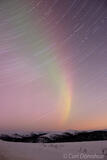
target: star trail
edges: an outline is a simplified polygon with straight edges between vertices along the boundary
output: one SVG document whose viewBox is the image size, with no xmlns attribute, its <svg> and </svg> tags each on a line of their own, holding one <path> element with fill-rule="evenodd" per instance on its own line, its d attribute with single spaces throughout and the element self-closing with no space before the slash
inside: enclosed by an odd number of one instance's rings
<svg viewBox="0 0 107 160">
<path fill-rule="evenodd" d="M 1 0 L 0 3 L 0 129 L 8 129 L 13 130 L 17 129 L 32 130 L 44 130 L 73 129 L 96 129 L 107 128 L 107 100 L 106 102 L 107 95 L 107 59 L 107 0 L 52 0 L 25 0 Z"/>
</svg>

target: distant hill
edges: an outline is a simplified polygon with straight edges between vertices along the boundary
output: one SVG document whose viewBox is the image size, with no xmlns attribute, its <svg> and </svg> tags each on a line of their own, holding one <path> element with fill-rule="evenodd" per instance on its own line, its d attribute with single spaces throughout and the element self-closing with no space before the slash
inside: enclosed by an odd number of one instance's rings
<svg viewBox="0 0 107 160">
<path fill-rule="evenodd" d="M 91 141 L 96 141 L 107 140 L 107 130 L 103 130 L 89 131 L 74 131 L 70 130 L 72 131 L 60 132 L 37 132 L 29 134 L 24 134 L 24 135 L 16 133 L 14 134 L 8 135 L 10 134 L 2 134 L 0 135 L 0 139 L 5 141 L 16 142 L 33 143 L 53 143 L 70 142 L 74 142 Z"/>
</svg>

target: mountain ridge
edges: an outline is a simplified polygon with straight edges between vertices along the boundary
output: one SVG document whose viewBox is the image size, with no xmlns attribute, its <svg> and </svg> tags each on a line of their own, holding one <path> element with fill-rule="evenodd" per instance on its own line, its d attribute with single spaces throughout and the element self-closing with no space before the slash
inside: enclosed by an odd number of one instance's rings
<svg viewBox="0 0 107 160">
<path fill-rule="evenodd" d="M 82 131 L 74 130 L 58 131 L 42 132 L 44 131 L 32 132 L 28 134 L 12 133 L 14 134 L 5 134 L 1 133 L 0 135 L 0 139 L 5 141 L 16 142 L 33 143 L 53 143 L 70 142 L 77 142 L 88 141 L 92 141 L 107 140 L 107 130 L 105 129 L 103 130 L 96 130 L 90 131 L 92 130 L 84 131 L 86 130 Z"/>
</svg>

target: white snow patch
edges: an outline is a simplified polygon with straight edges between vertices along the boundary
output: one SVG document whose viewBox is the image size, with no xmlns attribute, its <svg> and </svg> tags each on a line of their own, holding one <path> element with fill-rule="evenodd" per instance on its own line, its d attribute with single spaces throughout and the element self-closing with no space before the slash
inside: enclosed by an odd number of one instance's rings
<svg viewBox="0 0 107 160">
<path fill-rule="evenodd" d="M 79 160 L 80 158 L 73 157 L 73 158 L 70 156 L 80 156 L 81 154 L 88 155 L 94 155 L 96 154 L 102 156 L 102 158 L 100 157 L 96 159 L 97 158 L 93 158 L 97 160 L 100 159 L 107 160 L 107 141 L 86 142 L 65 143 L 54 143 L 50 144 L 42 143 L 20 143 L 8 142 L 0 141 L 0 160 L 66 160 L 70 159 Z M 87 160 L 93 159 L 91 158 L 87 158 Z M 82 160 L 84 159 L 83 157 Z"/>
</svg>

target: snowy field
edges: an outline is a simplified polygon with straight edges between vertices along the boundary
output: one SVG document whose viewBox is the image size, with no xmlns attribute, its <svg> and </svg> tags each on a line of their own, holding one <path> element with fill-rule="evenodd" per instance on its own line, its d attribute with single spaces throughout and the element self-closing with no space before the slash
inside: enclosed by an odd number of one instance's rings
<svg viewBox="0 0 107 160">
<path fill-rule="evenodd" d="M 39 144 L 29 143 L 20 143 L 8 142 L 0 141 L 0 160 L 71 160 L 69 159 L 78 160 L 78 159 L 85 160 L 83 159 L 88 160 L 93 159 L 98 160 L 100 159 L 107 160 L 107 141 L 88 142 L 84 142 L 66 143 L 49 144 L 37 143 Z"/>
</svg>

